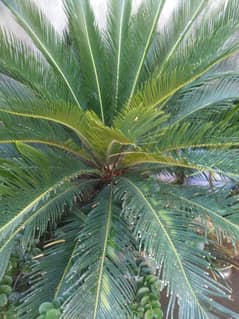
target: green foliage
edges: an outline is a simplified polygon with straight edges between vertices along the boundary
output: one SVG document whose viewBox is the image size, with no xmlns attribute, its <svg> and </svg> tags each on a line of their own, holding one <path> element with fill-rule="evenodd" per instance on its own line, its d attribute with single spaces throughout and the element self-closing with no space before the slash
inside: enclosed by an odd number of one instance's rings
<svg viewBox="0 0 239 319">
<path fill-rule="evenodd" d="M 49 302 L 45 302 L 41 304 L 39 308 L 39 313 L 41 315 L 36 318 L 38 319 L 56 319 L 60 318 L 61 312 L 59 309 L 56 309 L 54 304 Z"/>
<path fill-rule="evenodd" d="M 144 0 L 135 12 L 132 7 L 133 0 L 108 0 L 105 29 L 98 26 L 89 0 L 63 0 L 67 24 L 63 34 L 59 34 L 49 20 L 31 0 L 0 0 L 0 4 L 8 8 L 18 24 L 29 37 L 29 46 L 4 29 L 0 33 L 0 319 L 89 319 L 162 318 L 159 295 L 164 286 L 169 297 L 166 317 L 173 317 L 176 308 L 180 319 L 198 319 L 219 318 L 219 314 L 235 319 L 239 316 L 215 300 L 231 296 L 230 288 L 207 274 L 213 260 L 208 242 L 213 240 L 213 246 L 219 247 L 228 239 L 236 248 L 239 238 L 238 194 L 230 191 L 230 186 L 239 182 L 238 87 L 238 20 L 239 4 L 237 0 L 219 1 L 215 7 L 210 0 L 181 0 L 165 23 L 161 25 L 166 0 Z M 150 257 L 158 272 L 143 259 L 137 274 L 136 259 L 139 254 Z"/>
<path fill-rule="evenodd" d="M 132 310 L 133 318 L 142 319 L 140 318 L 153 319 L 162 319 L 163 315 L 160 304 L 159 300 L 160 296 L 160 283 L 156 275 L 153 273 L 152 269 L 147 262 L 146 259 L 141 257 L 136 260 L 139 265 L 139 271 L 136 282 L 136 293 L 134 302 L 131 306 Z"/>
</svg>

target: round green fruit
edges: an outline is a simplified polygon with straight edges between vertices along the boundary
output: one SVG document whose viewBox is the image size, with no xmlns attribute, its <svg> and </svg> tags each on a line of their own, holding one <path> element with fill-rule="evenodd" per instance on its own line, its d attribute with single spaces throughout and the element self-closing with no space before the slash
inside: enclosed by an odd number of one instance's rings
<svg viewBox="0 0 239 319">
<path fill-rule="evenodd" d="M 41 315 L 36 318 L 37 319 L 45 319 L 45 315 Z"/>
<path fill-rule="evenodd" d="M 144 318 L 147 319 L 162 319 L 162 317 L 163 315 L 161 310 L 159 309 L 150 309 L 146 311 L 145 316 Z"/>
<path fill-rule="evenodd" d="M 137 286 L 140 287 L 144 284 L 144 277 L 139 277 L 137 280 Z"/>
<path fill-rule="evenodd" d="M 153 283 L 157 282 L 158 278 L 154 275 L 148 275 L 147 278 L 148 283 L 151 284 L 155 284 Z"/>
<path fill-rule="evenodd" d="M 146 296 L 143 296 L 140 302 L 141 305 L 144 306 L 149 302 L 149 298 L 150 299 L 148 295 L 144 295 Z"/>
<path fill-rule="evenodd" d="M 0 308 L 1 308 L 7 305 L 8 303 L 8 298 L 6 294 L 0 294 Z"/>
<path fill-rule="evenodd" d="M 2 280 L 1 283 L 1 284 L 5 284 L 11 286 L 13 282 L 12 276 L 6 275 L 5 275 Z"/>
<path fill-rule="evenodd" d="M 0 292 L 8 295 L 9 294 L 11 293 L 12 289 L 12 287 L 8 285 L 7 285 L 3 284 L 5 285 L 0 285 Z"/>
<path fill-rule="evenodd" d="M 153 309 L 154 308 L 160 308 L 161 306 L 160 302 L 158 301 L 154 301 L 151 303 Z"/>
<path fill-rule="evenodd" d="M 54 308 L 54 307 L 53 303 L 49 302 L 43 302 L 39 307 L 39 312 L 40 314 L 44 314 L 49 310 Z"/>
<path fill-rule="evenodd" d="M 138 312 L 137 314 L 137 318 L 141 318 L 139 319 L 143 318 L 144 312 Z"/>
<path fill-rule="evenodd" d="M 151 301 L 158 301 L 159 299 L 159 294 L 154 293 L 150 293 L 149 296 Z"/>
<path fill-rule="evenodd" d="M 147 267 L 143 267 L 141 270 L 142 275 L 150 275 L 151 273 L 151 269 Z"/>
<path fill-rule="evenodd" d="M 137 296 L 140 298 L 141 298 L 150 292 L 149 288 L 145 287 L 140 288 L 137 292 Z"/>
<path fill-rule="evenodd" d="M 55 299 L 53 302 L 54 308 L 59 308 L 60 307 L 62 303 L 60 299 L 58 298 L 59 299 Z"/>
<path fill-rule="evenodd" d="M 60 317 L 61 313 L 58 309 L 52 309 L 48 310 L 45 316 L 45 319 L 58 319 Z"/>
<path fill-rule="evenodd" d="M 146 311 L 150 309 L 151 311 L 152 307 L 151 304 L 147 303 L 144 307 L 145 311 Z"/>
</svg>

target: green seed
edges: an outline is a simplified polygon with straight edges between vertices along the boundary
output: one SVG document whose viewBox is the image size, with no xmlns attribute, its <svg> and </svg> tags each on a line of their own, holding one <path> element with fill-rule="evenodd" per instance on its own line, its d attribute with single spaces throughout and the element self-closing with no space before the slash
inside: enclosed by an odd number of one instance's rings
<svg viewBox="0 0 239 319">
<path fill-rule="evenodd" d="M 143 298 L 142 297 L 150 292 L 149 288 L 145 287 L 143 287 L 139 289 L 137 293 L 137 295 L 139 298 Z"/>
<path fill-rule="evenodd" d="M 49 310 L 48 310 L 45 316 L 45 319 L 58 319 L 60 317 L 61 313 L 59 310 L 55 309 L 51 309 Z"/>
<path fill-rule="evenodd" d="M 2 280 L 1 283 L 1 284 L 5 284 L 11 286 L 13 282 L 12 276 L 6 275 L 5 275 Z"/>
<path fill-rule="evenodd" d="M 0 294 L 0 308 L 6 306 L 8 303 L 8 298 L 6 294 Z"/>
<path fill-rule="evenodd" d="M 147 310 L 145 314 L 145 317 L 143 318 L 148 319 L 162 319 L 162 315 L 163 315 L 161 310 L 159 309 L 150 309 L 152 310 Z"/>
<path fill-rule="evenodd" d="M 12 289 L 12 287 L 8 285 L 0 285 L 0 292 L 8 295 L 9 294 L 11 293 Z"/>
<path fill-rule="evenodd" d="M 151 300 L 153 301 L 154 300 L 158 301 L 160 296 L 160 293 L 158 292 L 151 292 L 149 295 Z"/>
<path fill-rule="evenodd" d="M 160 308 L 161 306 L 159 301 L 152 301 L 151 306 L 152 304 L 152 308 Z"/>
<path fill-rule="evenodd" d="M 141 274 L 144 275 L 150 275 L 152 271 L 151 270 L 151 269 L 147 267 L 143 267 L 141 270 Z"/>
<path fill-rule="evenodd" d="M 143 296 L 143 297 L 140 302 L 141 305 L 144 306 L 148 303 L 149 299 L 150 299 L 148 295 L 147 295 Z"/>
<path fill-rule="evenodd" d="M 142 307 L 138 307 L 137 310 L 139 312 L 144 312 L 144 308 Z"/>
<path fill-rule="evenodd" d="M 137 280 L 137 286 L 141 287 L 143 285 L 144 281 L 144 277 L 139 277 Z"/>
<path fill-rule="evenodd" d="M 144 316 L 144 312 L 138 312 L 137 314 L 137 318 L 141 318 L 140 319 Z"/>
<path fill-rule="evenodd" d="M 152 308 L 151 304 L 147 303 L 144 307 L 145 311 L 151 309 L 152 309 Z"/>
<path fill-rule="evenodd" d="M 39 309 L 39 313 L 42 314 L 44 314 L 49 310 L 54 308 L 54 305 L 50 302 L 44 302 L 40 305 Z"/>
</svg>

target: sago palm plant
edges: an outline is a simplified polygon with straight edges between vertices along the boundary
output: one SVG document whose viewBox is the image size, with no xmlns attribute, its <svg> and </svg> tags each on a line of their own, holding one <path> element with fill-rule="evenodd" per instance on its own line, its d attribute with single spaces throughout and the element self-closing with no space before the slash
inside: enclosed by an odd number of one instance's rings
<svg viewBox="0 0 239 319">
<path fill-rule="evenodd" d="M 89 0 L 64 0 L 67 23 L 64 33 L 59 35 L 50 22 L 31 0 L 0 0 L 31 40 L 31 45 L 22 42 L 6 30 L 2 30 L 0 36 L 0 153 L 0 271 L 2 304 L 6 305 L 6 282 L 11 285 L 11 279 L 6 274 L 17 243 L 25 251 L 31 251 L 38 238 L 37 254 L 25 261 L 27 268 L 14 277 L 14 289 L 22 281 L 12 318 L 23 319 L 47 318 L 76 319 L 161 318 L 150 302 L 151 294 L 139 302 L 147 310 L 134 308 L 137 299 L 138 257 L 143 255 L 151 266 L 153 275 L 157 274 L 162 290 L 165 285 L 169 298 L 166 316 L 172 318 L 177 304 L 179 319 L 239 318 L 239 316 L 223 306 L 219 298 L 229 296 L 230 290 L 210 275 L 211 259 L 207 244 L 223 244 L 225 238 L 236 246 L 239 236 L 239 210 L 236 196 L 228 196 L 229 192 L 225 185 L 229 182 L 237 183 L 239 179 L 239 133 L 238 126 L 239 68 L 237 64 L 239 19 L 239 0 L 218 1 L 202 0 L 181 0 L 166 24 L 160 24 L 166 0 L 144 0 L 137 10 L 132 10 L 133 0 L 107 0 L 107 25 L 103 28 L 97 25 Z M 196 183 L 189 184 L 184 181 L 193 178 L 198 180 L 210 175 L 210 182 L 207 187 Z M 59 305 L 57 309 L 46 312 L 52 301 Z M 222 183 L 216 187 L 214 181 L 218 176 Z"/>
</svg>

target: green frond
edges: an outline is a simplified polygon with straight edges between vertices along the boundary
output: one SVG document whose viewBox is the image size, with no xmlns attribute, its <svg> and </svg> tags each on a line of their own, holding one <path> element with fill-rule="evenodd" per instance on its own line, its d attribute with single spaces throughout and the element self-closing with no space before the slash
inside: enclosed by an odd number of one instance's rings
<svg viewBox="0 0 239 319">
<path fill-rule="evenodd" d="M 234 105 L 232 102 L 237 100 L 239 95 L 238 84 L 239 80 L 238 75 L 227 77 L 217 79 L 197 81 L 191 86 L 180 91 L 171 99 L 165 105 L 165 109 L 171 114 L 170 125 L 174 125 L 176 123 L 183 123 L 183 121 L 193 119 L 207 119 L 215 119 L 215 115 L 231 110 Z"/>
<path fill-rule="evenodd" d="M 22 293 L 16 311 L 17 318 L 22 319 L 35 319 L 39 315 L 38 310 L 40 304 L 44 302 L 55 301 L 59 302 L 60 300 L 56 294 L 60 284 L 65 275 L 65 272 L 72 257 L 73 252 L 77 242 L 76 239 L 79 232 L 83 226 L 85 217 L 77 208 L 73 208 L 73 212 L 77 213 L 77 217 L 72 213 L 65 221 L 64 225 L 58 228 L 54 234 L 54 236 L 50 242 L 46 244 L 46 248 L 43 248 L 42 255 L 37 258 L 33 255 L 33 259 L 28 263 L 31 270 L 23 279 L 29 283 L 29 287 L 26 291 Z"/>
<path fill-rule="evenodd" d="M 27 92 L 20 86 L 15 83 L 9 82 L 5 82 L 5 86 L 1 86 L 0 92 L 1 92 L 0 108 L 0 112 L 15 115 L 21 116 L 29 118 L 42 119 L 50 121 L 66 126 L 72 130 L 81 137 L 80 129 L 82 125 L 82 119 L 85 115 L 84 111 L 80 109 L 74 104 L 69 104 L 65 102 L 59 101 L 49 102 L 51 101 L 44 101 L 31 95 Z"/>
<path fill-rule="evenodd" d="M 153 141 L 158 140 L 164 133 L 162 129 L 163 124 L 167 123 L 168 115 L 161 111 L 154 108 L 146 108 L 140 104 L 136 107 L 130 107 L 126 108 L 120 113 L 116 116 L 113 123 L 114 127 L 119 129 L 131 140 L 138 146 L 149 144 Z"/>
<path fill-rule="evenodd" d="M 109 47 L 107 53 L 111 62 L 112 77 L 111 84 L 112 82 L 111 92 L 108 94 L 112 96 L 111 100 L 112 110 L 111 112 L 116 113 L 118 109 L 122 106 L 125 101 L 125 87 L 126 81 L 124 81 L 124 77 L 128 70 L 128 55 L 129 51 L 128 44 L 130 19 L 132 6 L 132 0 L 128 0 L 118 1 L 110 0 L 108 6 L 107 15 L 106 40 Z"/>
<path fill-rule="evenodd" d="M 230 149 L 219 149 L 205 150 L 201 149 L 197 150 L 184 150 L 173 157 L 178 158 L 179 162 L 180 160 L 184 160 L 190 165 L 194 166 L 204 167 L 204 171 L 210 171 L 213 173 L 218 173 L 222 175 L 230 178 L 233 180 L 238 181 L 239 177 L 238 164 L 239 157 L 238 156 L 238 152 L 239 152 L 238 148 L 232 148 Z"/>
<path fill-rule="evenodd" d="M 226 291 L 222 285 L 210 278 L 208 274 L 205 272 L 209 265 L 205 258 L 205 252 L 195 247 L 192 243 L 196 243 L 200 239 L 193 230 L 193 224 L 190 229 L 191 220 L 181 213 L 180 208 L 170 209 L 160 205 L 155 194 L 155 182 L 148 181 L 145 185 L 134 179 L 124 177 L 119 179 L 115 190 L 116 196 L 123 199 L 124 207 L 124 216 L 128 219 L 130 223 L 135 223 L 135 228 L 134 233 L 136 237 L 140 233 L 142 249 L 152 256 L 160 267 L 161 277 L 163 282 L 167 287 L 170 296 L 167 315 L 172 315 L 175 306 L 178 301 L 180 306 L 179 311 L 179 318 L 190 319 L 194 317 L 200 319 L 207 319 L 211 318 L 211 312 L 215 311 L 219 313 L 224 313 L 236 319 L 236 314 L 212 300 L 212 296 L 218 296 L 225 297 Z"/>
<path fill-rule="evenodd" d="M 228 198 L 228 189 L 219 186 L 213 193 L 209 187 L 205 187 L 192 185 L 175 185 L 158 183 L 158 187 L 157 191 L 162 195 L 158 199 L 161 206 L 164 206 L 170 209 L 179 209 L 187 215 L 191 213 L 192 218 L 195 219 L 200 218 L 205 228 L 208 228 L 208 222 L 212 223 L 214 227 L 213 231 L 217 233 L 219 242 L 224 237 L 230 238 L 231 240 L 235 242 L 239 240 L 239 221 L 238 208 L 235 204 L 235 198 Z M 212 229 L 206 229 L 209 233 Z"/>
<path fill-rule="evenodd" d="M 130 313 L 130 301 L 132 300 L 134 292 L 132 264 L 134 260 L 129 246 L 131 241 L 131 236 L 124 221 L 120 215 L 121 210 L 117 203 L 113 197 L 111 186 L 107 186 L 99 195 L 95 202 L 96 207 L 90 211 L 85 223 L 85 226 L 79 234 L 78 239 L 79 243 L 74 255 L 74 263 L 69 272 L 66 278 L 69 287 L 66 291 L 69 295 L 62 307 L 63 311 L 61 318 L 72 318 L 93 319 L 106 317 L 109 318 L 126 318 Z"/>
<path fill-rule="evenodd" d="M 123 135 L 123 133 L 116 129 L 105 126 L 93 111 L 85 111 L 81 110 L 75 105 L 71 105 L 63 103 L 49 103 L 27 97 L 18 96 L 17 99 L 11 100 L 8 96 L 9 92 L 5 94 L 5 99 L 0 100 L 0 117 L 1 119 L 1 113 L 38 120 L 45 120 L 59 124 L 73 131 L 79 139 L 87 153 L 93 157 L 93 159 L 97 164 L 106 158 L 107 148 L 112 141 L 115 141 L 120 144 L 128 144 L 132 143 L 128 138 Z M 98 150 L 95 154 L 94 150 Z"/>
<path fill-rule="evenodd" d="M 161 73 L 166 65 L 170 59 L 172 59 L 176 52 L 178 47 L 184 45 L 184 39 L 186 38 L 187 34 L 191 32 L 191 26 L 199 23 L 202 15 L 207 13 L 205 9 L 209 2 L 208 0 L 191 0 L 193 1 L 182 0 L 178 4 L 171 15 L 169 15 L 169 20 L 166 25 L 161 29 L 159 31 L 155 37 L 154 42 L 151 46 L 149 52 L 148 56 L 145 62 L 147 70 L 150 76 L 153 71 L 157 70 L 157 75 L 159 79 Z"/>
<path fill-rule="evenodd" d="M 38 96 L 42 97 L 46 99 L 53 99 L 57 98 L 57 94 L 56 94 L 57 88 L 53 78 L 50 74 L 50 70 L 45 63 L 39 53 L 33 51 L 24 43 L 20 40 L 14 38 L 14 35 L 8 32 L 1 30 L 0 33 L 1 50 L 0 55 L 0 72 L 5 75 L 23 84 L 28 87 Z M 5 84 L 1 80 L 1 86 Z M 57 92 L 59 95 L 60 90 Z M 25 72 L 27 68 L 28 72 Z M 48 76 L 45 76 L 47 72 Z"/>
<path fill-rule="evenodd" d="M 0 145 L 19 143 L 18 142 L 24 143 L 28 143 L 42 145 L 47 145 L 51 147 L 58 148 L 66 151 L 80 158 L 85 162 L 90 162 L 90 160 L 77 142 L 72 134 L 61 126 L 57 124 L 42 120 L 26 118 L 7 114 L 8 113 L 1 113 L 0 118 L 2 122 L 2 126 L 0 132 Z"/>
<path fill-rule="evenodd" d="M 191 161 L 188 159 L 181 156 L 181 157 L 176 154 L 169 154 L 163 155 L 165 154 L 159 152 L 151 153 L 144 151 L 138 150 L 134 151 L 126 151 L 121 153 L 120 167 L 128 169 L 134 171 L 147 169 L 147 165 L 149 170 L 157 169 L 161 169 L 173 168 L 175 169 L 180 168 L 184 169 L 193 170 L 200 172 L 208 170 L 215 171 L 216 173 L 216 168 L 205 163 L 204 164 Z M 118 154 L 113 154 L 112 157 L 120 156 Z"/>
<path fill-rule="evenodd" d="M 131 38 L 132 42 L 131 47 L 134 52 L 133 60 L 130 59 L 131 65 L 128 76 L 131 80 L 129 87 L 129 97 L 127 103 L 129 106 L 139 83 L 140 76 L 142 71 L 149 48 L 152 42 L 157 29 L 158 23 L 165 1 L 166 0 L 147 0 L 142 3 L 140 7 L 136 13 L 132 18 L 130 28 Z M 138 50 L 134 50 L 135 46 Z"/>
<path fill-rule="evenodd" d="M 210 0 L 181 0 L 166 21 L 161 21 L 167 2 L 163 0 L 144 0 L 133 13 L 133 0 L 107 0 L 106 27 L 99 27 L 89 0 L 64 0 L 66 27 L 61 35 L 32 0 L 0 0 L 1 4 L 7 8 L 31 41 L 30 47 L 5 30 L 0 30 L 0 273 L 0 281 L 6 271 L 16 236 L 21 233 L 20 244 L 30 253 L 32 240 L 40 238 L 43 249 L 42 254 L 33 257 L 27 265 L 31 271 L 22 277 L 23 290 L 18 304 L 13 305 L 19 319 L 36 319 L 40 303 L 53 300 L 60 307 L 62 319 L 124 319 L 133 317 L 131 304 L 135 298 L 135 258 L 139 242 L 140 249 L 159 269 L 159 280 L 166 286 L 169 299 L 166 317 L 172 318 L 177 303 L 179 319 L 215 319 L 222 315 L 235 319 L 239 316 L 215 301 L 228 296 L 230 291 L 206 273 L 210 265 L 209 252 L 201 246 L 211 240 L 209 232 L 213 232 L 213 240 L 220 245 L 225 237 L 236 246 L 239 240 L 238 195 L 228 196 L 230 183 L 239 183 L 239 151 L 238 28 L 239 0 L 219 1 L 216 6 Z M 194 186 L 207 179 L 207 187 Z M 214 185 L 217 176 L 225 186 Z M 48 235 L 54 236 L 46 243 L 42 242 Z"/>
<path fill-rule="evenodd" d="M 70 101 L 75 103 L 80 108 L 81 108 L 79 96 L 79 71 L 79 65 L 75 56 L 74 55 L 72 50 L 66 46 L 59 34 L 55 30 L 43 13 L 39 11 L 36 5 L 32 2 L 28 0 L 14 0 L 8 1 L 2 0 L 5 6 L 10 10 L 17 22 L 29 36 L 36 47 L 41 53 L 54 71 L 60 82 L 64 84 L 69 93 Z"/>
<path fill-rule="evenodd" d="M 0 168 L 1 172 L 1 198 L 0 235 L 0 253 L 4 253 L 17 234 L 22 229 L 26 228 L 26 244 L 36 234 L 40 236 L 47 226 L 49 221 L 53 221 L 59 219 L 64 212 L 66 207 L 71 207 L 78 198 L 85 199 L 92 190 L 93 184 L 90 180 L 84 181 L 77 181 L 80 175 L 89 173 L 94 173 L 93 170 L 88 171 L 86 167 L 79 161 L 59 152 L 47 154 L 24 144 L 18 144 L 19 151 L 25 159 L 23 160 L 19 159 L 14 161 L 1 160 Z"/>
<path fill-rule="evenodd" d="M 132 99 L 131 104 L 134 105 L 140 100 L 143 105 L 147 106 L 155 106 L 160 105 L 182 88 L 191 83 L 205 74 L 216 65 L 234 55 L 239 49 L 238 43 L 234 38 L 238 25 L 237 9 L 238 5 L 237 1 L 227 1 L 226 6 L 222 3 L 216 12 L 210 11 L 214 15 L 213 20 L 210 14 L 206 15 L 205 19 L 201 19 L 196 25 L 192 24 L 191 30 L 183 42 L 183 45 L 180 45 L 165 65 L 158 78 L 158 73 L 157 68 L 149 80 L 145 82 L 143 89 L 139 90 Z"/>
<path fill-rule="evenodd" d="M 101 119 L 104 124 L 105 120 L 105 105 L 107 105 L 105 97 L 105 89 L 106 91 L 105 81 L 108 75 L 106 71 L 107 67 L 104 62 L 105 56 L 104 58 L 105 52 L 103 42 L 100 32 L 96 24 L 93 12 L 89 1 L 85 0 L 77 1 L 79 0 L 69 0 L 64 2 L 69 24 L 69 37 L 77 51 L 81 62 L 81 66 L 83 77 L 83 87 L 87 93 L 87 103 L 89 107 L 94 109 Z"/>
<path fill-rule="evenodd" d="M 156 140 L 150 145 L 145 146 L 149 150 L 157 150 L 166 154 L 170 152 L 177 151 L 179 152 L 185 149 L 201 149 L 203 148 L 208 150 L 219 149 L 237 148 L 239 145 L 239 139 L 237 123 L 237 116 L 232 120 L 229 115 L 231 111 L 237 109 L 231 105 L 228 112 L 215 113 L 210 119 L 210 114 L 208 114 L 208 120 L 204 119 L 204 115 L 206 117 L 207 112 L 204 114 L 198 114 L 199 118 L 194 118 L 189 121 L 180 122 L 164 127 L 161 133 L 162 138 L 160 140 Z"/>
</svg>

